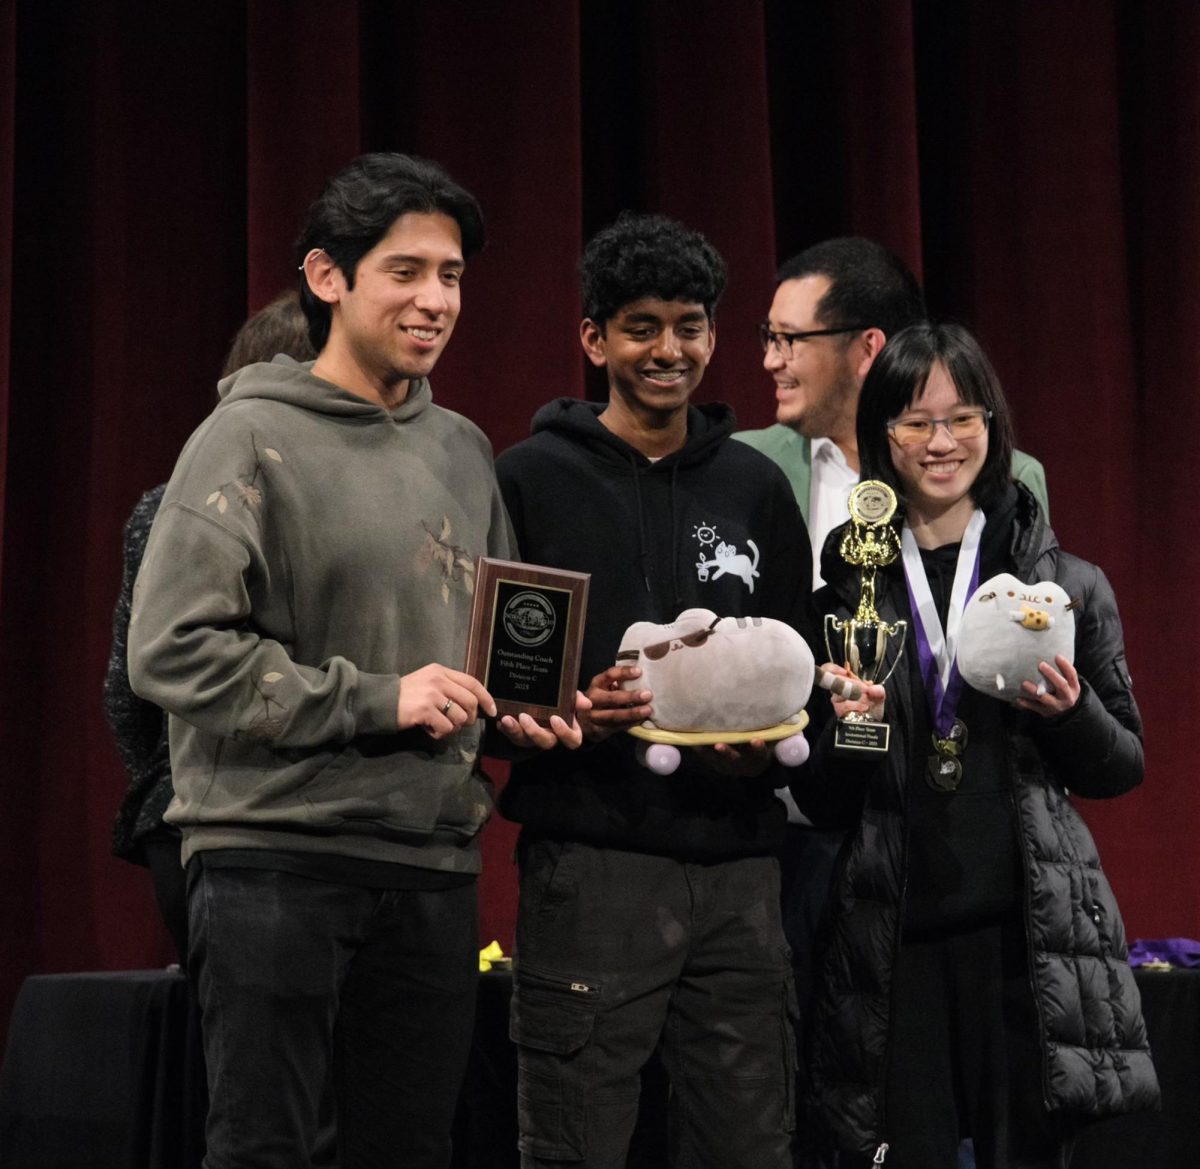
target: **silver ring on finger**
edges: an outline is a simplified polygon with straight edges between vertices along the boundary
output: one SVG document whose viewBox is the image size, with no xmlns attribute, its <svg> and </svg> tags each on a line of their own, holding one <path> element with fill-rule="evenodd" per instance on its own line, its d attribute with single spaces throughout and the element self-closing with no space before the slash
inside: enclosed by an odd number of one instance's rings
<svg viewBox="0 0 1200 1169">
<path fill-rule="evenodd" d="M 448 697 L 440 712 L 444 717 L 447 716 L 451 708 L 454 704 L 454 700 Z"/>
</svg>

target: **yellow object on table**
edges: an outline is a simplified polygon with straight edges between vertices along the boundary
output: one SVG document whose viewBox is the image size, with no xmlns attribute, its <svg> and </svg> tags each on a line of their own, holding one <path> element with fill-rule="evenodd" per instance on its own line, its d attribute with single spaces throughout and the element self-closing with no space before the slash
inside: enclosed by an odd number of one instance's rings
<svg viewBox="0 0 1200 1169">
<path fill-rule="evenodd" d="M 511 968 L 511 958 L 505 956 L 501 947 L 497 941 L 493 940 L 489 945 L 480 951 L 479 960 L 479 969 L 482 974 L 496 968 Z"/>
</svg>

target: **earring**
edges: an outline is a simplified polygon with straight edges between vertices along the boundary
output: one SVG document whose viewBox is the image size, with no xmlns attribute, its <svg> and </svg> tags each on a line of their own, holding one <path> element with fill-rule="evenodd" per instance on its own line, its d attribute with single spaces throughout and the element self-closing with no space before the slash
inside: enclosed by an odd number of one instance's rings
<svg viewBox="0 0 1200 1169">
<path fill-rule="evenodd" d="M 303 271 L 305 268 L 309 260 L 315 256 L 323 253 L 324 249 L 319 247 L 310 250 L 302 263 L 298 267 L 298 271 Z"/>
</svg>

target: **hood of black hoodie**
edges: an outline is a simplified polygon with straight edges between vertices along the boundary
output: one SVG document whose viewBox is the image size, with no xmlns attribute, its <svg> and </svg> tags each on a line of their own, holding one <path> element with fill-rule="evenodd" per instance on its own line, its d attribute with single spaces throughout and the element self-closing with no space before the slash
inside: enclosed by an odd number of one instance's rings
<svg viewBox="0 0 1200 1169">
<path fill-rule="evenodd" d="M 599 418 L 606 405 L 570 398 L 558 398 L 535 413 L 531 428 L 532 434 L 557 434 L 594 465 L 600 478 L 619 478 L 631 481 L 639 571 L 646 594 L 654 593 L 649 566 L 648 542 L 656 538 L 667 547 L 674 548 L 678 542 L 676 509 L 673 500 L 669 509 L 671 532 L 659 531 L 655 537 L 649 530 L 643 483 L 646 477 L 665 477 L 670 483 L 673 498 L 676 480 L 712 457 L 734 430 L 736 422 L 732 409 L 722 402 L 687 406 L 687 438 L 682 448 L 654 462 L 608 429 Z M 674 601 L 662 603 L 653 618 L 664 621 L 673 620 L 682 607 L 677 565 L 673 559 L 671 571 L 666 577 Z"/>
<path fill-rule="evenodd" d="M 559 398 L 550 402 L 537 411 L 531 424 L 531 434 L 546 431 L 561 433 L 583 446 L 591 456 L 614 471 L 631 474 L 651 462 L 632 446 L 611 432 L 598 418 L 607 406 L 574 398 Z M 723 402 L 688 406 L 686 442 L 681 449 L 659 460 L 659 465 L 685 468 L 703 461 L 734 431 L 737 422 L 732 409 Z"/>
</svg>

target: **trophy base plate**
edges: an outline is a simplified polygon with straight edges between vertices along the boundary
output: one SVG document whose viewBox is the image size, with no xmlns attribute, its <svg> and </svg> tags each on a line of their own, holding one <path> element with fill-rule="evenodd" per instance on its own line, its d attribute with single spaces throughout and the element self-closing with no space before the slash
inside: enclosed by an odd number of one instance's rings
<svg viewBox="0 0 1200 1169">
<path fill-rule="evenodd" d="M 869 720 L 840 720 L 835 727 L 834 749 L 837 754 L 846 755 L 883 755 L 888 753 L 890 741 L 890 725 Z"/>
</svg>

